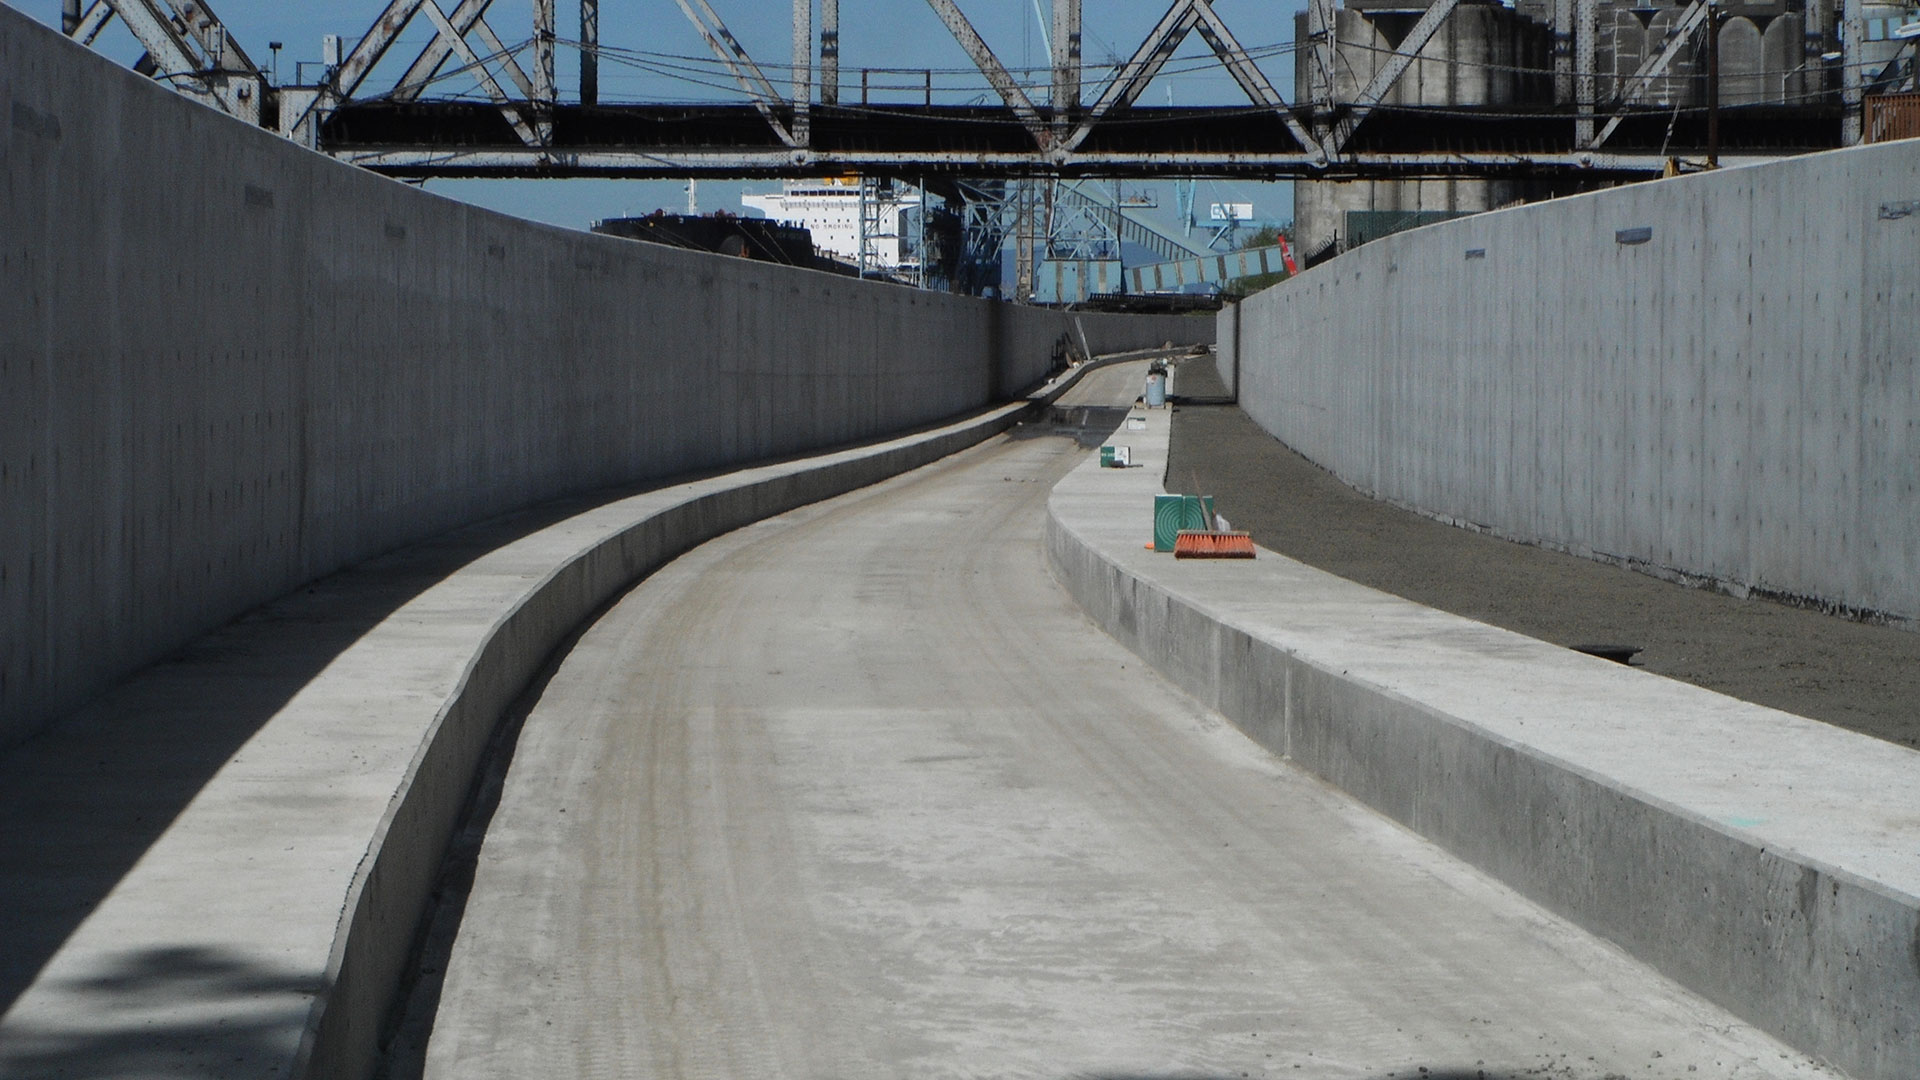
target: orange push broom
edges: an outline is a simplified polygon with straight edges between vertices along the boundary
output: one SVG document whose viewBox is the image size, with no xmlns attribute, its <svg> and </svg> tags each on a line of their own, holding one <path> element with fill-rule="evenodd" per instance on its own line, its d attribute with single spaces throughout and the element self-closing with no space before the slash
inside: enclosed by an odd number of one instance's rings
<svg viewBox="0 0 1920 1080">
<path fill-rule="evenodd" d="M 1173 552 L 1176 559 L 1255 559 L 1255 547 L 1248 532 L 1235 530 L 1210 531 L 1206 530 L 1179 530 Z"/>
</svg>

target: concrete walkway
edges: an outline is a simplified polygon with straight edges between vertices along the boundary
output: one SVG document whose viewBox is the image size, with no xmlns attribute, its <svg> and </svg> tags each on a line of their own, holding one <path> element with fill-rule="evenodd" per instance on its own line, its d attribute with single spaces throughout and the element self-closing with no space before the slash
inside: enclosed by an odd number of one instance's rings
<svg viewBox="0 0 1920 1080">
<path fill-rule="evenodd" d="M 1252 563 L 1180 562 L 1142 550 L 1148 506 L 1167 462 L 1168 414 L 1153 412 L 1147 431 L 1124 436 L 1144 468 L 1119 472 L 1084 463 L 1058 485 L 1050 507 L 1049 549 L 1062 580 L 1100 624 L 1164 673 L 1274 750 L 1728 1007 L 1864 1078 L 1910 1080 L 1920 1069 L 1920 753 L 1746 703 L 1408 602 L 1268 553 Z"/>
<path fill-rule="evenodd" d="M 1076 440 L 1029 427 L 918 472 L 737 531 L 681 558 L 637 587 L 580 639 L 531 709 L 477 866 L 425 1057 L 428 1077 L 1232 1077 L 1708 1080 L 1832 1075 L 1272 756 L 1150 671 L 1091 623 L 1049 574 L 1041 543 L 1050 492 L 1090 456 Z M 1138 367 L 1088 380 L 1078 404 L 1125 404 L 1138 391 Z M 1113 518 L 1137 550 L 1148 504 L 1130 497 Z M 1129 485 L 1156 479 L 1151 468 L 1099 476 Z"/>
</svg>

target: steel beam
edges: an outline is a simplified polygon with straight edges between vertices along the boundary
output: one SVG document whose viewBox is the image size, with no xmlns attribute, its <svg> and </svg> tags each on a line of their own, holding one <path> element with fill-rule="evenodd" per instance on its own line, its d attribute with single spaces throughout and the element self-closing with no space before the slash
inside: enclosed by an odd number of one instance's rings
<svg viewBox="0 0 1920 1080">
<path fill-rule="evenodd" d="M 1044 149 L 1054 145 L 1053 135 L 1036 110 L 1027 94 L 1014 80 L 960 10 L 954 0 L 926 0 L 946 25 L 950 32 L 1039 146 Z"/>
<path fill-rule="evenodd" d="M 497 60 L 508 76 L 529 100 L 538 101 L 538 86 L 521 68 L 511 53 L 484 18 L 474 20 L 471 31 L 489 51 L 487 55 L 487 60 Z"/>
<path fill-rule="evenodd" d="M 497 61 L 522 94 L 531 100 L 536 97 L 536 84 L 520 66 L 484 18 L 493 0 L 461 0 L 460 4 L 446 17 L 458 36 L 463 38 L 470 34 L 478 37 L 487 50 L 488 59 Z M 398 101 L 416 100 L 437 76 L 440 68 L 456 50 L 444 35 L 435 34 L 387 96 Z M 341 88 L 343 97 L 350 97 L 366 75 L 362 71 L 351 86 Z"/>
<path fill-rule="evenodd" d="M 1338 154 L 1351 138 L 1355 130 L 1367 117 L 1404 74 L 1412 62 L 1458 5 L 1459 0 L 1433 0 L 1394 52 L 1355 99 L 1347 112 L 1332 128 L 1326 148 L 1329 155 Z"/>
<path fill-rule="evenodd" d="M 1553 0 L 1551 28 L 1554 100 L 1557 105 L 1565 105 L 1573 101 L 1573 58 L 1574 0 Z"/>
<path fill-rule="evenodd" d="M 1332 109 L 1334 82 L 1336 13 L 1335 0 L 1308 0 L 1307 13 L 1310 58 L 1308 62 L 1308 103 L 1314 113 L 1316 125 L 1324 124 Z"/>
<path fill-rule="evenodd" d="M 1063 167 L 1041 152 L 857 152 L 796 154 L 788 149 L 632 151 L 624 149 L 496 148 L 468 151 L 438 147 L 416 149 L 334 150 L 337 159 L 393 175 L 405 176 L 806 177 L 837 171 L 884 174 L 970 177 L 986 173 L 1010 176 L 1157 177 L 1412 179 L 1495 173 L 1590 178 L 1650 177 L 1662 174 L 1667 158 L 1651 153 L 1614 154 L 1582 150 L 1540 153 L 1355 153 L 1327 165 L 1304 153 L 1099 153 L 1074 155 Z M 1741 155 L 1722 158 L 1727 166 L 1778 159 L 1771 156 Z"/>
<path fill-rule="evenodd" d="M 555 100 L 555 17 L 554 0 L 534 0 L 533 41 L 533 86 L 529 96 L 536 109 L 550 109 Z"/>
<path fill-rule="evenodd" d="M 1050 102 L 1057 127 L 1063 128 L 1071 122 L 1080 105 L 1082 61 L 1082 39 L 1081 0 L 1054 0 L 1052 15 L 1052 68 L 1053 82 Z"/>
<path fill-rule="evenodd" d="M 822 104 L 833 105 L 839 102 L 840 56 L 839 31 L 839 0 L 820 0 L 821 11 L 820 54 L 821 76 L 820 99 Z"/>
<path fill-rule="evenodd" d="M 599 0 L 580 0 L 580 100 L 582 105 L 590 107 L 598 103 L 599 18 Z"/>
<path fill-rule="evenodd" d="M 172 88 L 198 98 L 248 123 L 259 123 L 266 81 L 237 46 L 231 43 L 224 25 L 201 3 L 174 0 L 109 0 L 110 6 L 145 49 L 152 72 L 164 78 Z M 83 15 L 75 27 L 76 34 L 89 42 L 105 22 L 104 13 L 93 19 Z"/>
<path fill-rule="evenodd" d="M 1584 147 L 1594 144 L 1596 97 L 1596 76 L 1597 0 L 1574 0 L 1573 40 L 1574 44 L 1574 97 L 1576 110 L 1575 131 L 1575 145 Z"/>
<path fill-rule="evenodd" d="M 157 0 L 111 0 L 114 9 L 145 51 L 159 73 L 171 76 L 186 75 L 200 70 L 199 58 L 174 23 L 171 12 L 162 8 Z"/>
<path fill-rule="evenodd" d="M 422 4 L 423 0 L 390 0 L 389 4 L 329 80 L 332 92 L 342 99 L 351 98 L 372 69 L 386 53 Z"/>
<path fill-rule="evenodd" d="M 1253 104 L 1275 111 L 1295 139 L 1310 156 L 1326 156 L 1321 143 L 1310 135 L 1294 116 L 1286 103 L 1238 41 L 1226 24 L 1212 9 L 1210 0 L 1190 0 L 1197 21 L 1196 28 Z M 1458 0 L 1435 0 L 1435 6 L 1445 3 L 1454 3 Z"/>
<path fill-rule="evenodd" d="M 83 45 L 91 45 L 97 36 L 114 15 L 113 5 L 107 0 L 94 0 L 69 32 L 69 36 Z"/>
<path fill-rule="evenodd" d="M 726 27 L 707 0 L 676 0 L 677 4 L 717 57 L 730 70 L 768 124 L 783 143 L 792 148 L 799 145 L 792 132 L 775 111 L 782 100 L 768 79 Z"/>
<path fill-rule="evenodd" d="M 1146 37 L 1132 58 L 1117 71 L 1063 145 L 1068 152 L 1078 147 L 1109 112 L 1131 106 L 1200 20 L 1190 0 L 1175 0 L 1167 12 Z"/>
<path fill-rule="evenodd" d="M 469 69 L 482 88 L 501 110 L 502 114 L 528 147 L 540 148 L 547 140 L 528 123 L 499 84 L 490 70 L 472 50 L 464 38 L 459 35 L 435 0 L 423 0 L 420 7 L 434 24 L 437 32 L 447 39 L 454 52 Z"/>
<path fill-rule="evenodd" d="M 804 147 L 810 144 L 810 106 L 812 98 L 812 0 L 793 0 L 792 31 L 792 132 L 797 145 Z"/>
<path fill-rule="evenodd" d="M 1696 31 L 1708 23 L 1711 6 L 1710 0 L 1693 0 L 1671 31 L 1662 50 L 1644 62 L 1627 83 L 1619 99 L 1619 108 L 1602 129 L 1587 145 L 1595 150 L 1605 143 L 1624 120 L 1628 109 L 1648 92 L 1654 79 L 1664 74 Z"/>
<path fill-rule="evenodd" d="M 928 0 L 929 4 L 946 25 L 951 33 L 1008 107 L 1028 130 L 1038 145 L 1044 148 L 1051 143 L 1050 134 L 1025 91 L 1011 76 L 960 10 L 954 0 Z"/>
<path fill-rule="evenodd" d="M 396 100 L 415 100 L 429 84 L 454 50 L 441 36 L 435 34 L 397 83 L 391 95 Z M 465 37 L 482 18 L 493 0 L 462 0 L 448 16 L 457 33 Z"/>
<path fill-rule="evenodd" d="M 189 36 L 197 43 L 211 68 L 232 74 L 264 79 L 264 75 L 251 60 L 237 41 L 233 40 L 223 24 L 205 0 L 168 0 Z"/>
</svg>

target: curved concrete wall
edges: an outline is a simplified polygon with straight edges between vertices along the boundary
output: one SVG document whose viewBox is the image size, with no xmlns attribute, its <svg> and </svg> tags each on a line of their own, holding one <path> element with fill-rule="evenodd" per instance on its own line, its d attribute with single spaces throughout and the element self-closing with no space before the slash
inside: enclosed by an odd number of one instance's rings
<svg viewBox="0 0 1920 1080">
<path fill-rule="evenodd" d="M 1241 406 L 1270 432 L 1359 489 L 1452 521 L 1681 578 L 1762 591 L 1910 623 L 1920 618 L 1920 380 L 1915 371 L 1920 348 L 1920 142 L 1901 142 L 1635 186 L 1508 210 L 1404 233 L 1358 249 L 1248 300 L 1221 320 L 1222 343 L 1239 371 Z"/>
<path fill-rule="evenodd" d="M 668 249 L 526 223 L 436 197 L 325 159 L 182 98 L 2 6 L 0 13 L 0 404 L 0 746 L 19 740 L 117 678 L 254 605 L 347 563 L 441 531 L 558 495 L 865 440 L 976 409 L 1041 379 L 1060 335 L 1084 332 L 1095 350 L 1211 338 L 1211 327 L 1191 320 L 1063 315 Z"/>
</svg>

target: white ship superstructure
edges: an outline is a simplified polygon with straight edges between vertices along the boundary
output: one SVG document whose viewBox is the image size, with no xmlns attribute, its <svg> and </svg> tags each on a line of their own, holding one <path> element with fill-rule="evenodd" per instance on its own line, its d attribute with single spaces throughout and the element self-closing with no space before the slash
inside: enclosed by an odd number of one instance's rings
<svg viewBox="0 0 1920 1080">
<path fill-rule="evenodd" d="M 785 182 L 780 193 L 742 195 L 741 204 L 768 217 L 808 228 L 814 245 L 820 252 L 856 265 L 860 262 L 863 213 L 867 223 L 868 272 L 909 273 L 919 270 L 918 210 L 922 200 L 919 192 L 884 181 L 863 181 L 858 177 L 838 177 Z"/>
</svg>

